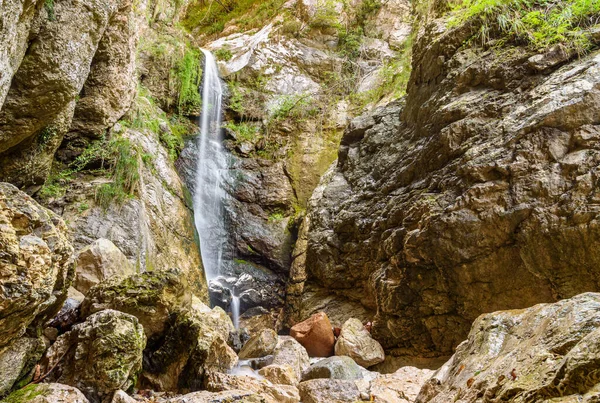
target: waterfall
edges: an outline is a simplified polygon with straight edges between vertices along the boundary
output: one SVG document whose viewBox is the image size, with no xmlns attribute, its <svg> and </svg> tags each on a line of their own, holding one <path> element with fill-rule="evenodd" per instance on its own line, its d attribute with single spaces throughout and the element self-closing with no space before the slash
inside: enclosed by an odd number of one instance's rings
<svg viewBox="0 0 600 403">
<path fill-rule="evenodd" d="M 232 319 L 235 329 L 239 329 L 239 317 L 240 301 L 238 296 L 233 295 L 231 303 Z"/>
<path fill-rule="evenodd" d="M 227 195 L 223 187 L 226 181 L 228 173 L 228 166 L 227 155 L 222 145 L 223 138 L 221 133 L 223 88 L 219 76 L 218 67 L 212 52 L 202 49 L 205 59 L 202 89 L 202 108 L 200 120 L 200 134 L 198 138 L 198 156 L 194 202 L 195 224 L 199 235 L 202 260 L 208 282 L 214 281 L 223 274 L 224 252 L 228 237 L 228 229 L 225 222 L 224 211 L 224 201 Z M 232 316 L 237 329 L 239 320 L 239 301 L 238 297 L 233 297 L 231 303 Z"/>
</svg>

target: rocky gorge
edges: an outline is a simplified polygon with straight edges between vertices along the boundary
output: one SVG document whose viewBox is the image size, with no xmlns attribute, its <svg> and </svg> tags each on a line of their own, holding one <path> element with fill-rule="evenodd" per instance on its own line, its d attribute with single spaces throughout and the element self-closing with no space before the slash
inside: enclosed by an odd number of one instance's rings
<svg viewBox="0 0 600 403">
<path fill-rule="evenodd" d="M 600 3 L 596 0 L 267 0 L 122 0 L 118 1 L 6 0 L 0 3 L 0 398 L 1 402 L 156 403 L 237 402 L 597 402 L 600 398 L 600 272 L 598 268 L 598 180 L 600 121 Z M 224 153 L 217 165 L 203 147 L 203 117 L 214 113 L 212 149 Z M 212 228 L 197 225 L 203 214 L 217 214 L 223 238 L 215 251 Z M 209 62 L 219 71 L 219 104 L 206 96 Z M 219 179 L 209 187 L 198 173 L 201 162 Z M 207 210 L 197 205 L 208 190 L 219 203 Z M 218 273 L 207 274 L 209 262 L 218 261 Z"/>
</svg>

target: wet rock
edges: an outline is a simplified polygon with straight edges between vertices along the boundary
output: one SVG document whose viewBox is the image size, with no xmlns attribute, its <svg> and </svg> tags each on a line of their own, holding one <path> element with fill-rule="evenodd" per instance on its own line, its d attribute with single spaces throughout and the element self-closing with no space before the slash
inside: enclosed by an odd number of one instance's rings
<svg viewBox="0 0 600 403">
<path fill-rule="evenodd" d="M 61 309 L 55 317 L 48 323 L 51 327 L 56 329 L 61 332 L 64 332 L 70 330 L 71 326 L 78 322 L 80 318 L 80 312 L 81 302 L 75 299 L 71 298 L 67 298 Z"/>
<path fill-rule="evenodd" d="M 46 348 L 42 339 L 36 338 L 22 337 L 14 341 L 0 353 L 0 397 L 5 396 L 13 387 L 13 385 L 20 387 L 32 380 L 33 375 L 32 371 L 42 356 Z"/>
<path fill-rule="evenodd" d="M 335 338 L 333 332 L 332 326 L 326 314 L 321 312 L 314 315 L 308 319 L 295 325 L 291 328 L 290 335 L 296 339 L 306 350 L 310 356 L 321 357 L 328 357 L 334 354 L 334 350 Z"/>
<path fill-rule="evenodd" d="M 376 402 L 389 403 L 409 403 L 414 402 L 422 387 L 429 378 L 433 375 L 434 371 L 426 369 L 420 369 L 413 367 L 402 367 L 392 374 L 380 375 L 371 382 L 370 387 L 370 394 Z"/>
<path fill-rule="evenodd" d="M 294 386 L 298 384 L 298 379 L 295 371 L 293 367 L 287 364 L 283 364 L 281 365 L 269 365 L 262 368 L 258 371 L 258 373 L 274 384 L 294 385 Z"/>
<path fill-rule="evenodd" d="M 351 318 L 345 322 L 341 329 L 340 335 L 335 346 L 335 354 L 339 356 L 347 356 L 351 358 L 358 364 L 366 368 L 375 365 L 384 361 L 385 357 L 384 351 L 380 344 L 372 338 L 370 332 L 365 329 L 361 321 L 357 319 Z"/>
<path fill-rule="evenodd" d="M 290 337 L 280 337 L 280 340 L 274 352 L 272 363 L 274 365 L 281 365 L 279 366 L 287 365 L 291 366 L 295 374 L 296 380 L 298 383 L 300 381 L 303 373 L 310 365 L 310 360 L 306 349 L 294 339 Z"/>
<path fill-rule="evenodd" d="M 356 380 L 362 378 L 363 376 L 362 368 L 356 364 L 356 363 L 352 358 L 344 356 L 334 356 L 332 357 L 326 358 L 310 366 L 304 373 L 302 377 L 303 381 L 314 379 L 319 379 L 323 378 L 328 379 L 351 380 Z"/>
<path fill-rule="evenodd" d="M 271 329 L 265 329 L 248 340 L 238 355 L 241 359 L 256 358 L 263 357 L 272 354 L 278 342 L 277 333 Z"/>
<path fill-rule="evenodd" d="M 240 376 L 218 373 L 210 373 L 207 378 L 206 383 L 206 388 L 208 391 L 219 392 L 229 390 L 241 390 L 253 392 L 259 394 L 268 403 L 296 403 L 300 402 L 300 398 L 298 394 L 298 389 L 292 386 L 286 385 L 275 385 L 268 381 L 248 376 Z"/>
<path fill-rule="evenodd" d="M 179 270 L 167 270 L 142 273 L 124 278 L 112 278 L 91 288 L 88 293 L 81 307 L 82 316 L 86 317 L 96 312 L 107 309 L 113 309 L 133 315 L 140 321 L 148 338 L 163 333 L 172 314 L 179 310 L 191 307 L 192 301 L 192 295 L 188 287 L 186 279 Z"/>
<path fill-rule="evenodd" d="M 348 381 L 332 379 L 315 379 L 300 383 L 298 387 L 301 399 L 303 403 L 321 403 L 325 402 L 332 403 L 353 403 L 361 399 L 361 395 L 359 389 L 353 381 Z"/>
<path fill-rule="evenodd" d="M 533 401 L 594 401 L 599 394 L 594 386 L 600 381 L 600 373 L 598 363 L 600 359 L 600 347 L 598 342 L 600 333 L 600 293 L 587 293 L 552 304 L 539 304 L 527 309 L 502 311 L 482 315 L 474 323 L 467 340 L 460 344 L 454 356 L 426 382 L 419 394 L 416 402 L 479 402 L 482 396 L 489 400 L 518 402 Z"/>
<path fill-rule="evenodd" d="M 33 384 L 11 394 L 7 399 L 7 401 L 25 402 L 32 403 L 54 403 L 58 402 L 65 403 L 90 403 L 86 396 L 77 389 L 71 386 L 55 383 L 45 383 L 43 384 Z"/>
<path fill-rule="evenodd" d="M 142 327 L 134 316 L 113 310 L 105 310 L 89 316 L 85 322 L 74 326 L 72 330 L 59 337 L 46 353 L 42 367 L 42 373 L 46 373 L 56 366 L 47 379 L 76 387 L 83 392 L 90 401 L 99 403 L 111 397 L 118 389 L 127 390 L 134 386 L 142 367 L 142 354 L 147 342 Z"/>
<path fill-rule="evenodd" d="M 84 294 L 93 286 L 101 282 L 114 276 L 127 276 L 135 274 L 135 267 L 128 261 L 126 256 L 110 241 L 106 239 L 99 239 L 78 253 L 76 261 L 76 275 L 74 285 L 76 289 Z"/>
<path fill-rule="evenodd" d="M 24 333 L 27 327 L 36 328 L 55 315 L 60 309 L 66 298 L 67 291 L 74 274 L 74 269 L 71 257 L 73 249 L 67 238 L 67 232 L 64 222 L 53 213 L 41 206 L 27 195 L 10 184 L 0 183 L 0 243 L 2 247 L 0 253 L 0 264 L 3 273 L 0 282 L 0 300 L 2 308 L 2 314 L 0 318 L 0 350 Z"/>
</svg>

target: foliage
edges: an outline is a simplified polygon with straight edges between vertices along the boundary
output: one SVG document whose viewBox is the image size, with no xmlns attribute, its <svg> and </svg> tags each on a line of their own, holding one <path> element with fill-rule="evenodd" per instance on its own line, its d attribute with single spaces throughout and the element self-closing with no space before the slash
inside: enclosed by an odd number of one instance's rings
<svg viewBox="0 0 600 403">
<path fill-rule="evenodd" d="M 39 189 L 38 195 L 43 199 L 58 198 L 63 196 L 66 194 L 67 188 L 68 183 L 71 181 L 73 172 L 70 170 L 65 170 L 55 171 L 54 168 L 46 180 L 46 181 L 40 190 Z"/>
<path fill-rule="evenodd" d="M 55 4 L 54 0 L 45 0 L 44 4 L 44 8 L 46 9 L 49 21 L 56 21 L 55 8 Z"/>
<path fill-rule="evenodd" d="M 126 138 L 119 138 L 112 140 L 109 144 L 109 148 L 112 159 L 112 164 L 113 169 L 111 182 L 102 185 L 96 190 L 95 199 L 98 204 L 107 209 L 113 201 L 118 204 L 122 204 L 127 199 L 133 196 L 137 189 L 140 177 L 139 167 L 140 153 L 138 147 L 134 145 Z"/>
<path fill-rule="evenodd" d="M 187 30 L 198 34 L 214 35 L 220 33 L 224 30 L 226 24 L 231 22 L 237 25 L 241 30 L 245 30 L 262 27 L 265 22 L 273 18 L 281 9 L 286 0 L 267 0 L 259 2 L 252 0 L 239 0 L 225 4 L 219 1 L 211 0 L 195 0 L 189 7 L 182 24 Z"/>
<path fill-rule="evenodd" d="M 285 218 L 284 215 L 280 212 L 274 212 L 269 215 L 268 220 L 270 222 L 277 222 L 281 221 Z"/>
<path fill-rule="evenodd" d="M 223 47 L 213 52 L 215 56 L 218 60 L 229 61 L 232 59 L 233 55 L 231 51 L 228 47 Z"/>
<path fill-rule="evenodd" d="M 536 49 L 542 49 L 559 43 L 583 53 L 593 46 L 585 31 L 586 28 L 597 25 L 600 18 L 600 0 L 566 0 L 562 1 L 550 0 L 458 0 L 453 5 L 454 16 L 449 21 L 450 26 L 456 26 L 471 22 L 478 21 L 481 25 L 477 34 L 478 38 L 485 44 L 490 43 L 491 39 L 499 33 L 504 41 L 513 41 L 527 44 Z"/>
<path fill-rule="evenodd" d="M 200 62 L 200 52 L 196 49 L 187 48 L 183 56 L 176 65 L 174 73 L 178 83 L 178 91 L 179 95 L 178 100 L 177 107 L 179 114 L 187 114 L 192 113 L 200 108 L 201 104 L 201 96 L 199 92 L 199 88 L 202 76 L 202 72 Z"/>
<path fill-rule="evenodd" d="M 28 402 L 33 400 L 39 396 L 47 396 L 49 393 L 49 388 L 45 385 L 30 384 L 21 389 L 15 391 L 8 396 L 2 400 L 2 403 L 23 403 Z"/>
<path fill-rule="evenodd" d="M 230 121 L 225 124 L 224 127 L 229 129 L 235 133 L 237 141 L 255 141 L 259 135 L 260 130 L 257 126 L 244 122 L 237 123 Z"/>
<path fill-rule="evenodd" d="M 42 151 L 45 147 L 51 140 L 53 138 L 58 134 L 58 129 L 54 126 L 50 125 L 43 128 L 37 138 L 38 148 Z"/>
<path fill-rule="evenodd" d="M 231 81 L 227 84 L 230 91 L 229 101 L 229 105 L 230 109 L 234 111 L 243 116 L 244 114 L 244 109 L 243 105 L 244 97 L 240 87 L 239 83 L 235 81 Z"/>
<path fill-rule="evenodd" d="M 339 14 L 336 9 L 336 2 L 333 0 L 318 0 L 316 5 L 316 9 L 315 13 L 310 22 L 310 28 L 320 29 L 333 28 L 337 29 L 340 28 L 339 19 Z"/>
<path fill-rule="evenodd" d="M 270 117 L 271 121 L 279 121 L 290 117 L 293 118 L 299 118 L 313 115 L 318 112 L 312 101 L 312 96 L 309 94 L 299 94 L 295 95 L 284 95 L 280 97 L 275 105 L 270 112 Z"/>
</svg>

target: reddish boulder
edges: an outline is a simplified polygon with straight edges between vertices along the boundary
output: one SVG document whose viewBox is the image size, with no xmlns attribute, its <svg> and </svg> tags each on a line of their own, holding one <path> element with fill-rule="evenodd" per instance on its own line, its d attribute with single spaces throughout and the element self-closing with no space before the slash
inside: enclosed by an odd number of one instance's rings
<svg viewBox="0 0 600 403">
<path fill-rule="evenodd" d="M 328 357 L 334 354 L 335 337 L 332 326 L 326 314 L 321 312 L 312 316 L 308 319 L 295 325 L 291 328 L 290 335 L 300 343 L 307 351 L 310 356 L 317 357 Z"/>
</svg>

